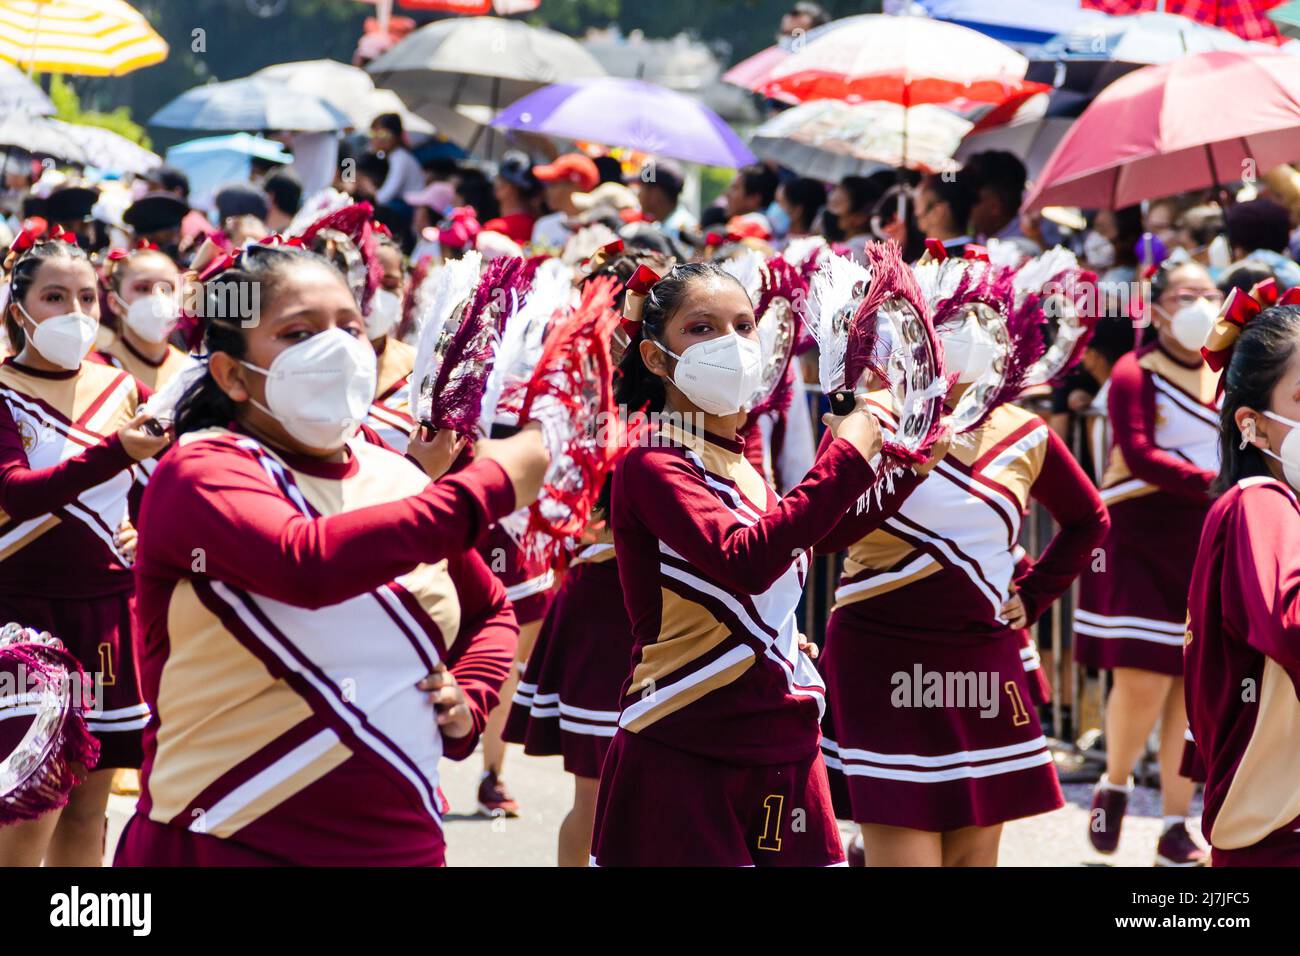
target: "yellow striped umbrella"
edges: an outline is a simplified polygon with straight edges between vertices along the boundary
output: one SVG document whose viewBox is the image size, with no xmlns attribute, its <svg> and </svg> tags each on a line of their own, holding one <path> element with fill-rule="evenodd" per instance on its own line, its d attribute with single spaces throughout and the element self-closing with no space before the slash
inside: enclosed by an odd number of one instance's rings
<svg viewBox="0 0 1300 956">
<path fill-rule="evenodd" d="M 121 75 L 162 61 L 168 55 L 169 47 L 136 9 L 121 0 L 0 0 L 0 58 L 32 71 L 85 75 Z"/>
</svg>

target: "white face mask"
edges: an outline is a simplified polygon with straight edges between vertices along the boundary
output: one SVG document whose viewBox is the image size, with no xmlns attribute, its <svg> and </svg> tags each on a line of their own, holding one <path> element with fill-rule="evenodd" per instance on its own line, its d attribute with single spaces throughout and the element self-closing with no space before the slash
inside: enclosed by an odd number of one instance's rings
<svg viewBox="0 0 1300 956">
<path fill-rule="evenodd" d="M 375 341 L 389 334 L 397 325 L 401 318 L 402 299 L 396 294 L 384 289 L 378 289 L 373 294 L 369 311 L 365 317 L 366 330 L 369 340 Z"/>
<path fill-rule="evenodd" d="M 94 344 L 99 326 L 98 320 L 84 313 L 74 312 L 51 317 L 37 323 L 22 305 L 18 304 L 20 312 L 32 325 L 30 337 L 33 346 L 45 359 L 66 370 L 75 370 Z"/>
<path fill-rule="evenodd" d="M 375 394 L 377 369 L 374 352 L 368 343 L 337 327 L 317 334 L 282 351 L 265 370 L 246 362 L 240 363 L 266 376 L 266 406 L 253 402 L 259 408 L 276 418 L 295 439 L 314 449 L 335 449 L 353 435 L 366 416 Z"/>
<path fill-rule="evenodd" d="M 692 345 L 679 356 L 657 342 L 653 343 L 662 351 L 679 360 L 671 378 L 680 391 L 706 414 L 728 415 L 740 412 L 743 402 L 757 390 L 762 374 L 762 347 L 756 339 L 746 339 L 733 332 L 726 335 Z"/>
<path fill-rule="evenodd" d="M 1115 250 L 1112 242 L 1106 236 L 1094 231 L 1090 231 L 1085 235 L 1083 245 L 1084 256 L 1088 265 L 1094 269 L 1108 269 L 1114 265 L 1115 257 Z"/>
<path fill-rule="evenodd" d="M 174 296 L 159 292 L 139 297 L 128 305 L 119 295 L 118 302 L 125 308 L 124 321 L 131 331 L 146 341 L 157 344 L 164 342 L 175 328 L 179 317 L 179 312 Z"/>
<path fill-rule="evenodd" d="M 1219 312 L 1206 298 L 1199 298 L 1196 302 L 1181 308 L 1170 319 L 1170 332 L 1178 343 L 1189 351 L 1198 353 L 1213 328 Z"/>
<path fill-rule="evenodd" d="M 1267 449 L 1259 449 L 1266 455 L 1278 461 L 1282 464 L 1287 483 L 1300 492 L 1300 423 L 1267 411 L 1262 414 L 1275 421 L 1291 427 L 1279 446 L 1277 454 Z"/>
<path fill-rule="evenodd" d="M 994 341 L 978 322 L 974 315 L 968 314 L 963 323 L 949 331 L 939 333 L 943 347 L 945 372 L 957 373 L 957 384 L 968 384 L 973 382 L 991 366 L 997 355 L 997 347 Z"/>
</svg>

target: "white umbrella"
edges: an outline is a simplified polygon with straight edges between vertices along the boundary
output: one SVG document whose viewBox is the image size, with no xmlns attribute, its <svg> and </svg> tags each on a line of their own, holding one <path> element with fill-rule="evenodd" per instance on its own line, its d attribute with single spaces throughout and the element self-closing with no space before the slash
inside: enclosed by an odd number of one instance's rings
<svg viewBox="0 0 1300 956">
<path fill-rule="evenodd" d="M 812 178 L 834 181 L 850 175 L 865 175 L 883 169 L 904 167 L 933 173 L 954 168 L 953 155 L 973 124 L 945 109 L 931 105 L 914 106 L 906 111 L 896 104 L 877 102 L 851 104 L 835 100 L 815 100 L 779 113 L 752 133 L 750 145 L 755 154 Z"/>
<path fill-rule="evenodd" d="M 7 113 L 20 111 L 35 115 L 53 115 L 56 111 L 53 103 L 40 87 L 22 70 L 10 63 L 0 60 L 0 112 Z"/>
<path fill-rule="evenodd" d="M 575 40 L 558 32 L 496 17 L 442 19 L 418 29 L 366 66 L 378 85 L 395 91 L 410 109 L 439 126 L 437 115 L 467 106 L 487 106 L 494 115 L 499 108 L 549 84 L 588 77 L 607 75 L 599 63 Z M 481 127 L 467 143 L 445 126 L 439 131 L 463 145 L 476 146 Z"/>
<path fill-rule="evenodd" d="M 361 130 L 368 129 L 375 116 L 385 113 L 396 113 L 402 117 L 404 127 L 407 131 L 426 135 L 434 132 L 432 125 L 409 110 L 397 95 L 390 90 L 377 89 L 370 75 L 360 68 L 329 59 L 280 63 L 259 70 L 251 75 L 282 83 L 290 88 L 321 96 L 350 117 L 355 128 Z"/>
<path fill-rule="evenodd" d="M 169 102 L 149 119 L 151 125 L 176 129 L 234 131 L 275 130 L 305 132 L 325 132 L 345 129 L 352 125 L 352 119 L 321 96 L 287 87 L 283 83 L 252 76 L 192 88 Z"/>
<path fill-rule="evenodd" d="M 90 164 L 102 170 L 139 175 L 149 172 L 162 164 L 162 158 L 157 154 L 106 128 L 66 123 L 52 118 L 50 122 L 60 129 L 81 146 Z"/>
<path fill-rule="evenodd" d="M 46 118 L 23 113 L 11 113 L 0 118 L 0 146 L 6 154 L 13 149 L 20 149 L 35 154 L 45 155 L 85 166 L 92 161 L 81 145 L 59 124 Z"/>
</svg>

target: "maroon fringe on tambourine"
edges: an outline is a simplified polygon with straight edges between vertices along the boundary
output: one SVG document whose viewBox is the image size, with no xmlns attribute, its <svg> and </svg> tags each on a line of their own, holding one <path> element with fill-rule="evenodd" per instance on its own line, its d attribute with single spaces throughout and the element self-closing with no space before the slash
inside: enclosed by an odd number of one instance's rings
<svg viewBox="0 0 1300 956">
<path fill-rule="evenodd" d="M 762 286 L 755 313 L 760 323 L 773 302 L 780 297 L 790 301 L 794 324 L 790 347 L 783 359 L 783 371 L 779 382 L 765 400 L 750 410 L 749 415 L 753 417 L 769 412 L 785 413 L 789 409 L 793 396 L 793 370 L 792 361 L 801 339 L 809 334 L 804 329 L 803 312 L 808 292 L 808 279 L 794 266 L 778 255 L 769 259 L 765 265 Z"/>
<path fill-rule="evenodd" d="M 324 230 L 334 230 L 348 236 L 356 246 L 366 268 L 365 290 L 360 305 L 363 311 L 369 307 L 370 301 L 383 279 L 383 267 L 377 256 L 377 243 L 372 225 L 374 209 L 368 201 L 347 206 L 330 213 L 308 226 L 302 235 L 303 242 L 308 245 Z"/>
<path fill-rule="evenodd" d="M 529 286 L 527 264 L 521 257 L 503 257 L 488 264 L 481 277 L 448 346 L 432 388 L 431 422 L 435 428 L 452 430 L 465 437 L 473 437 L 480 417 L 483 396 L 492 367 L 498 340 L 509 309 L 493 310 L 493 304 L 509 302 L 514 294 L 522 304 Z"/>
<path fill-rule="evenodd" d="M 67 804 L 72 790 L 80 782 L 74 764 L 88 772 L 98 764 L 101 746 L 86 726 L 84 712 L 87 702 L 72 700 L 69 705 L 46 760 L 12 791 L 0 795 L 0 826 L 36 819 Z M 73 686 L 87 687 L 87 679 L 78 662 L 64 650 L 49 645 L 29 643 L 9 645 L 0 650 L 0 656 L 26 671 L 28 682 L 44 686 L 58 679 L 60 672 L 65 671 L 73 678 Z"/>
<path fill-rule="evenodd" d="M 1082 359 L 1084 352 L 1094 336 L 1099 316 L 1096 285 L 1098 277 L 1094 272 L 1080 269 L 1066 269 L 1052 278 L 1050 284 L 1062 286 L 1070 291 L 1076 308 L 1076 313 L 1085 330 L 1075 344 L 1065 363 L 1049 383 L 1055 386 L 1062 385 L 1067 376 Z"/>
<path fill-rule="evenodd" d="M 864 251 L 866 262 L 872 273 L 872 284 L 860 303 L 851 326 L 849 354 L 858 365 L 850 366 L 846 357 L 846 381 L 857 381 L 863 371 L 870 370 L 880 381 L 888 381 L 887 370 L 874 364 L 871 360 L 877 344 L 876 313 L 888 299 L 897 297 L 907 302 L 921 319 L 936 362 L 936 375 L 942 367 L 942 347 L 934 328 L 934 323 L 914 274 L 902 258 L 900 247 L 894 242 L 873 242 L 866 244 Z M 882 456 L 900 465 L 909 466 L 926 462 L 931 448 L 943 432 L 940 414 L 943 398 L 936 397 L 930 426 L 920 446 L 914 450 L 892 441 L 882 443 Z"/>
<path fill-rule="evenodd" d="M 567 540 L 577 539 L 588 526 L 594 508 L 608 476 L 619 459 L 640 440 L 649 427 L 645 416 L 636 416 L 634 422 L 624 422 L 619 417 L 612 386 L 613 366 L 610 351 L 612 336 L 622 317 L 613 307 L 621 285 L 614 275 L 590 280 L 583 289 L 581 301 L 568 315 L 557 318 L 524 395 L 519 422 L 528 422 L 539 399 L 554 398 L 569 413 L 563 418 L 567 427 L 562 454 L 551 448 L 552 461 L 567 461 L 566 475 L 579 477 L 560 488 L 552 474 L 529 511 L 526 547 L 554 560 Z M 599 393 L 594 410 L 583 398 L 583 392 L 594 384 Z M 598 371 L 590 372 L 588 359 L 594 359 Z M 598 434 L 600 440 L 586 441 L 584 436 Z M 553 514 L 543 514 L 544 506 Z"/>
</svg>

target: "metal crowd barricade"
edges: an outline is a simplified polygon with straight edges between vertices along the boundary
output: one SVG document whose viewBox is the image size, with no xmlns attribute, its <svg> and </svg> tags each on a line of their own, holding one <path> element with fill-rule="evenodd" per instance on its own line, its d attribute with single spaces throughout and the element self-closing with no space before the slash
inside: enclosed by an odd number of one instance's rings
<svg viewBox="0 0 1300 956">
<path fill-rule="evenodd" d="M 1077 665 L 1073 657 L 1072 620 L 1079 593 L 1077 580 L 1035 625 L 1035 635 L 1053 696 L 1045 729 L 1049 736 L 1071 744 L 1085 731 L 1102 728 L 1108 673 L 1104 672 L 1091 678 L 1086 669 Z M 802 609 L 803 630 L 810 640 L 820 645 L 824 640 L 827 619 L 835 601 L 835 591 L 843 560 L 842 554 L 811 556 Z M 1097 484 L 1109 453 L 1110 439 L 1106 417 L 1093 409 L 1082 413 L 1070 413 L 1067 444 L 1083 468 Z M 1021 532 L 1021 545 L 1032 556 L 1040 555 L 1057 530 L 1053 518 L 1044 506 L 1032 499 Z M 820 417 L 829 407 L 817 383 L 806 384 L 807 412 L 813 416 L 815 433 L 819 439 L 824 430 Z M 1021 406 L 1050 420 L 1050 402 L 1045 399 L 1024 400 Z"/>
</svg>

